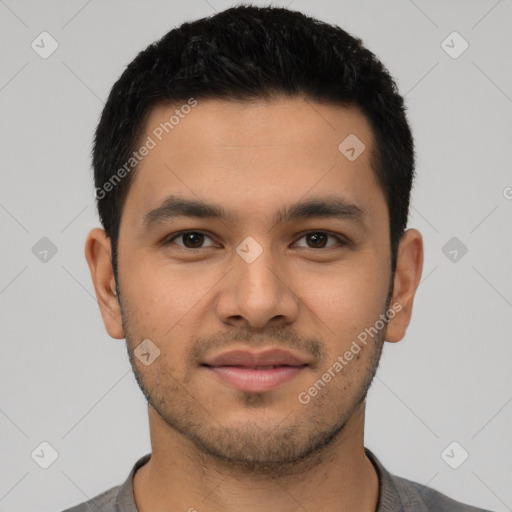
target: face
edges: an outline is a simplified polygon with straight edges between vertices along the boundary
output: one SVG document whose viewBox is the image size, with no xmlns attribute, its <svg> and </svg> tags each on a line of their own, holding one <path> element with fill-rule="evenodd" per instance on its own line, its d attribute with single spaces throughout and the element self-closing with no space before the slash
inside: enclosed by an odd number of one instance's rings
<svg viewBox="0 0 512 512">
<path fill-rule="evenodd" d="M 357 108 L 327 105 L 296 99 L 277 99 L 270 102 L 241 103 L 212 100 L 201 101 L 159 140 L 154 131 L 172 116 L 177 106 L 155 108 L 147 120 L 142 142 L 150 136 L 156 144 L 137 166 L 123 210 L 118 246 L 118 269 L 122 324 L 136 378 L 160 424 L 158 428 L 179 433 L 201 453 L 237 462 L 253 469 L 296 464 L 335 439 L 360 408 L 375 371 L 386 332 L 379 320 L 387 313 L 391 279 L 388 215 L 385 199 L 370 166 L 370 154 L 374 144 L 370 124 Z M 346 146 L 338 147 L 352 133 L 366 146 L 357 159 Z M 378 325 L 380 329 L 363 343 L 361 333 Z"/>
</svg>

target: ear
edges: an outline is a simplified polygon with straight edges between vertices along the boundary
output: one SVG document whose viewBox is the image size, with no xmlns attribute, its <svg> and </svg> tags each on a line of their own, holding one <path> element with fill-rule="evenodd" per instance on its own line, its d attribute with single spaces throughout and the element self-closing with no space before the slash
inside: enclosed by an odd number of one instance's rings
<svg viewBox="0 0 512 512">
<path fill-rule="evenodd" d="M 122 318 L 120 306 L 116 291 L 116 287 L 111 260 L 111 242 L 103 229 L 96 228 L 91 230 L 86 240 L 85 247 L 85 255 L 90 271 L 99 307 L 106 330 L 111 337 L 117 339 L 121 339 L 125 337 L 122 325 Z"/>
<path fill-rule="evenodd" d="M 396 315 L 388 322 L 385 339 L 389 342 L 398 342 L 404 337 L 411 318 L 414 297 L 421 278 L 423 266 L 423 241 L 420 232 L 415 229 L 408 229 L 404 234 L 398 250 L 396 269 L 393 286 L 393 293 L 390 305 L 391 308 L 396 302 L 402 307 L 396 306 Z"/>
</svg>

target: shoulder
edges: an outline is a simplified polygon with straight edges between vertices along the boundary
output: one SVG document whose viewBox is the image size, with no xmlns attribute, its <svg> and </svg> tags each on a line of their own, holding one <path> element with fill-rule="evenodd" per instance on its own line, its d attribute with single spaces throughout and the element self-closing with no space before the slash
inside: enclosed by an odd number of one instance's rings
<svg viewBox="0 0 512 512">
<path fill-rule="evenodd" d="M 491 512 L 491 511 L 471 506 L 457 501 L 434 489 L 402 477 L 390 475 L 392 481 L 400 497 L 404 511 L 413 510 L 419 510 L 427 512 Z"/>
<path fill-rule="evenodd" d="M 365 453 L 375 467 L 379 480 L 379 503 L 377 512 L 491 512 L 491 511 L 471 506 L 457 501 L 430 487 L 393 474 L 388 471 L 372 451 L 365 447 Z"/>
<path fill-rule="evenodd" d="M 119 492 L 120 486 L 116 486 L 101 493 L 95 497 L 89 500 L 67 509 L 62 512 L 117 512 L 116 504 L 116 500 Z"/>
<path fill-rule="evenodd" d="M 136 506 L 133 493 L 133 477 L 136 471 L 142 466 L 149 461 L 152 453 L 148 453 L 140 458 L 136 461 L 124 483 L 111 488 L 89 500 L 67 509 L 62 512 L 137 512 Z"/>
</svg>

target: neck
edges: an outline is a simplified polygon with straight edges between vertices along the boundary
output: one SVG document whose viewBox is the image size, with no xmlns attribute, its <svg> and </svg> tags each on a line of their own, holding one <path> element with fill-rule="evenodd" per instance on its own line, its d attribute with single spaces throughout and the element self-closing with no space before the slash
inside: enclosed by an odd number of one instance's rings
<svg viewBox="0 0 512 512">
<path fill-rule="evenodd" d="M 157 512 L 171 510 L 206 512 L 248 512 L 264 510 L 271 512 L 285 512 L 327 510 L 334 510 L 342 512 L 375 512 L 378 500 L 379 486 L 376 471 L 364 451 L 364 402 L 354 413 L 334 440 L 320 452 L 313 455 L 286 471 L 264 474 L 247 471 L 231 463 L 206 456 L 181 433 L 170 429 L 149 405 L 150 428 L 152 451 L 151 459 L 135 473 L 133 483 L 135 501 L 139 512 Z"/>
</svg>

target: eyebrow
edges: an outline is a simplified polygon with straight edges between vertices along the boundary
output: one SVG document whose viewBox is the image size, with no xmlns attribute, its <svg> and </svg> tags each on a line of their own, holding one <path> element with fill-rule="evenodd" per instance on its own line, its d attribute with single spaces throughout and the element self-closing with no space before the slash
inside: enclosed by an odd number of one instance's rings
<svg viewBox="0 0 512 512">
<path fill-rule="evenodd" d="M 329 195 L 324 197 L 313 198 L 282 207 L 276 213 L 273 226 L 289 221 L 316 218 L 331 218 L 350 221 L 359 224 L 362 228 L 366 227 L 365 219 L 368 215 L 365 209 L 342 197 L 335 195 Z M 188 199 L 178 196 L 170 195 L 158 207 L 146 213 L 143 218 L 143 226 L 147 229 L 151 229 L 159 224 L 171 219 L 179 217 L 218 219 L 224 221 L 233 220 L 237 217 L 218 203 L 208 203 L 198 200 Z"/>
</svg>

